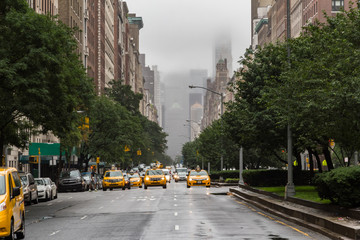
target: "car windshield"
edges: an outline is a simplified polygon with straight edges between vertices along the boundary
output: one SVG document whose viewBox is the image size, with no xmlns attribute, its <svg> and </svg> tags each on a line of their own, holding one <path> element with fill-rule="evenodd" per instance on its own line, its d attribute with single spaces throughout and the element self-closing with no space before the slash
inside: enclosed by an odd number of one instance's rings
<svg viewBox="0 0 360 240">
<path fill-rule="evenodd" d="M 90 176 L 88 175 L 83 175 L 83 178 L 86 180 L 90 180 Z"/>
<path fill-rule="evenodd" d="M 6 191 L 5 182 L 5 177 L 4 175 L 0 175 L 0 195 L 4 195 Z"/>
<path fill-rule="evenodd" d="M 28 183 L 28 180 L 26 176 L 22 176 L 20 177 L 22 181 L 24 184 L 25 185 L 29 184 Z"/>
<path fill-rule="evenodd" d="M 161 170 L 148 170 L 148 173 L 146 174 L 151 175 L 164 175 L 163 171 Z"/>
<path fill-rule="evenodd" d="M 39 185 L 44 185 L 44 181 L 41 179 L 35 179 L 36 184 Z"/>
<path fill-rule="evenodd" d="M 134 174 L 131 175 L 130 173 L 129 178 L 139 178 L 139 174 L 138 173 L 134 173 Z"/>
<path fill-rule="evenodd" d="M 207 176 L 208 175 L 206 171 L 202 170 L 201 171 L 197 172 L 199 171 L 192 171 L 190 172 L 190 176 Z"/>
<path fill-rule="evenodd" d="M 112 172 L 107 172 L 105 173 L 105 177 L 119 177 L 123 176 L 121 171 L 110 171 Z"/>
<path fill-rule="evenodd" d="M 76 177 L 80 177 L 80 175 L 79 171 L 70 171 L 68 172 L 62 172 L 60 175 L 60 177 L 65 178 L 70 177 L 74 178 Z"/>
<path fill-rule="evenodd" d="M 186 173 L 187 171 L 187 169 L 185 168 L 180 168 L 176 170 L 178 171 L 176 172 L 180 173 L 182 172 Z"/>
<path fill-rule="evenodd" d="M 169 175 L 169 170 L 163 170 L 163 171 L 165 175 Z"/>
</svg>

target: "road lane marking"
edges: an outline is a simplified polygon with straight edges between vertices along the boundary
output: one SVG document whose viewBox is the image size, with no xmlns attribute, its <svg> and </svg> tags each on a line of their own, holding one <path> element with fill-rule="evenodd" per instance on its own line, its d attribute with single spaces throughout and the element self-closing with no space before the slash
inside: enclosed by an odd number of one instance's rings
<svg viewBox="0 0 360 240">
<path fill-rule="evenodd" d="M 54 205 L 51 203 L 46 204 L 49 206 Z"/>
<path fill-rule="evenodd" d="M 102 206 L 100 207 L 98 208 L 101 209 L 104 207 Z"/>
<path fill-rule="evenodd" d="M 27 213 L 31 211 L 29 210 L 24 211 Z"/>
<path fill-rule="evenodd" d="M 179 205 L 175 204 L 173 205 L 176 207 Z"/>
<path fill-rule="evenodd" d="M 72 199 L 74 197 L 70 197 L 67 199 Z"/>
<path fill-rule="evenodd" d="M 82 217 L 81 220 L 83 220 L 88 216 L 86 215 Z"/>
<path fill-rule="evenodd" d="M 59 230 L 57 231 L 56 231 L 50 234 L 49 236 L 52 236 L 60 232 L 60 230 Z"/>
<path fill-rule="evenodd" d="M 56 201 L 59 203 L 63 201 L 64 200 L 58 200 L 60 201 Z"/>
<path fill-rule="evenodd" d="M 270 216 L 262 212 L 257 211 L 256 209 L 245 203 L 235 200 L 238 203 L 247 207 L 253 211 L 273 221 L 283 225 L 292 229 L 310 238 L 311 239 L 313 239 L 310 235 L 292 226 L 285 223 Z"/>
<path fill-rule="evenodd" d="M 176 212 L 175 211 L 174 216 L 178 216 L 178 213 Z"/>
<path fill-rule="evenodd" d="M 111 202 L 114 202 L 114 200 L 111 200 Z"/>
<path fill-rule="evenodd" d="M 189 211 L 190 215 L 192 212 L 193 211 Z"/>
<path fill-rule="evenodd" d="M 178 199 L 174 198 L 174 202 L 175 201 Z"/>
<path fill-rule="evenodd" d="M 175 225 L 175 229 L 177 232 L 180 228 L 179 227 L 179 225 Z"/>
</svg>

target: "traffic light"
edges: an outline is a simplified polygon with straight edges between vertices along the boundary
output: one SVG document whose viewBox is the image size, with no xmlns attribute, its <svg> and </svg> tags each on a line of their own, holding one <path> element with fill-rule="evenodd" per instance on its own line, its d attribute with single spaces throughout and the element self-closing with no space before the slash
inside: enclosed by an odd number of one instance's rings
<svg viewBox="0 0 360 240">
<path fill-rule="evenodd" d="M 39 160 L 39 157 L 37 156 L 29 156 L 29 163 L 36 164 L 38 164 Z"/>
</svg>

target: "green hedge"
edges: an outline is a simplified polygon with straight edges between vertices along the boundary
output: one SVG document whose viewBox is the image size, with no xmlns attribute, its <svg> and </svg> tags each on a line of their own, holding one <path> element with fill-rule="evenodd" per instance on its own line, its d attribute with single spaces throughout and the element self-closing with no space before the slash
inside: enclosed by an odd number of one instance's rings
<svg viewBox="0 0 360 240">
<path fill-rule="evenodd" d="M 287 177 L 288 173 L 287 170 L 275 170 L 260 169 L 256 170 L 243 170 L 243 179 L 245 184 L 256 187 L 284 186 L 287 184 Z M 310 185 L 312 179 L 309 171 L 294 171 L 293 179 L 295 185 Z M 217 171 L 211 172 L 211 177 L 212 181 L 220 178 L 222 175 L 223 179 L 234 178 L 239 178 L 239 170 L 229 170 L 227 171 Z"/>
<path fill-rule="evenodd" d="M 286 186 L 288 179 L 288 170 L 245 170 L 243 173 L 243 179 L 245 184 L 256 187 L 261 187 L 282 186 Z M 310 185 L 312 178 L 309 171 L 293 171 L 293 181 L 295 185 Z"/>
<path fill-rule="evenodd" d="M 360 207 L 360 166 L 354 166 L 352 167 L 344 167 L 335 169 L 329 172 L 318 174 L 315 178 L 315 182 L 316 188 L 319 194 L 320 198 L 325 199 L 329 199 L 333 203 L 339 205 L 343 207 Z"/>
</svg>

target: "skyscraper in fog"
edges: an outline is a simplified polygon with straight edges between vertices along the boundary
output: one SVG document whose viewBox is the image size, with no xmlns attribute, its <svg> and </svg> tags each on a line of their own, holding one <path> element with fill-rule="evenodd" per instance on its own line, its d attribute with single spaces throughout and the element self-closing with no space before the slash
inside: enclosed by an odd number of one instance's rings
<svg viewBox="0 0 360 240">
<path fill-rule="evenodd" d="M 213 77 L 215 77 L 216 71 L 216 65 L 219 61 L 221 59 L 227 59 L 227 67 L 229 75 L 232 76 L 233 74 L 233 68 L 232 63 L 233 65 L 232 50 L 232 45 L 230 36 L 225 34 L 225 35 L 218 36 L 215 42 L 214 50 L 213 55 L 213 65 L 212 69 L 213 73 Z"/>
</svg>

